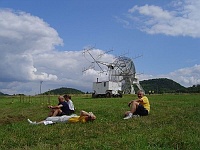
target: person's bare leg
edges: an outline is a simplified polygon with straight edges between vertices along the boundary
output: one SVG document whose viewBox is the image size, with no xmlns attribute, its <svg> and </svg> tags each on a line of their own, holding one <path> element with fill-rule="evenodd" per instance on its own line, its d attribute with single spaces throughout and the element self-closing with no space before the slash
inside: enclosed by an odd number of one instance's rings
<svg viewBox="0 0 200 150">
<path fill-rule="evenodd" d="M 130 112 L 133 114 L 136 110 L 139 104 L 139 103 L 134 101 L 131 105 L 132 106 L 130 106 L 131 108 Z"/>
<path fill-rule="evenodd" d="M 53 116 L 54 110 L 52 108 L 48 115 L 48 117 L 49 117 Z"/>
<path fill-rule="evenodd" d="M 42 121 L 35 123 L 37 124 L 44 124 L 44 120 Z"/>
<path fill-rule="evenodd" d="M 132 118 L 133 114 L 136 110 L 139 104 L 138 102 L 133 101 L 130 105 L 130 111 L 125 112 L 125 116 L 124 119 L 128 119 Z"/>
<path fill-rule="evenodd" d="M 53 115 L 52 114 L 53 117 L 57 116 L 57 115 L 62 113 L 63 112 L 59 109 L 55 109 Z"/>
</svg>

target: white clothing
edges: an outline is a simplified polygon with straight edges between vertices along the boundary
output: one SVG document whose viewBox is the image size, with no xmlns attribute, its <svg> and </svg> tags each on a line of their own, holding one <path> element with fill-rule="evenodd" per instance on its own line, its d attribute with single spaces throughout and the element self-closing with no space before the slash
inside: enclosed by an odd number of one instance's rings
<svg viewBox="0 0 200 150">
<path fill-rule="evenodd" d="M 65 115 L 61 116 L 49 117 L 46 118 L 45 121 L 51 121 L 55 123 L 57 122 L 61 122 L 65 123 L 66 122 L 71 118 L 78 115 L 74 114 L 73 114 L 69 116 Z"/>
<path fill-rule="evenodd" d="M 44 123 L 43 121 L 44 125 L 53 124 L 55 122 L 49 121 L 44 121 Z"/>
<path fill-rule="evenodd" d="M 43 121 L 41 122 L 45 125 L 51 124 L 59 122 L 65 123 L 71 118 L 78 115 L 74 114 L 73 114 L 69 116 L 65 115 L 61 116 L 49 117 L 48 117 Z M 27 119 L 30 124 L 33 124 L 36 125 L 41 123 L 39 121 L 38 123 L 34 121 L 34 122 L 29 119 Z"/>
<path fill-rule="evenodd" d="M 73 102 L 70 100 L 68 101 L 66 101 L 68 105 L 70 110 L 75 110 Z"/>
</svg>

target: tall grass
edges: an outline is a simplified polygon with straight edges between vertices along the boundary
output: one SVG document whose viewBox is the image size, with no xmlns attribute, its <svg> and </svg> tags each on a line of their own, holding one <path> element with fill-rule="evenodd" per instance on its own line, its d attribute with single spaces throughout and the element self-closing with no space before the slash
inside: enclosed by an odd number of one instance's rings
<svg viewBox="0 0 200 150">
<path fill-rule="evenodd" d="M 175 149 L 186 150 L 190 149 L 192 150 L 199 149 L 200 137 L 200 104 L 199 95 L 186 95 L 150 95 L 148 96 L 151 106 L 151 111 L 149 116 L 135 118 L 128 120 L 123 120 L 123 113 L 128 109 L 127 102 L 137 97 L 134 95 L 126 95 L 122 98 L 105 98 L 93 99 L 88 96 L 82 96 L 76 95 L 72 97 L 72 99 L 76 107 L 77 115 L 80 110 L 92 111 L 98 118 L 93 122 L 87 123 L 69 123 L 65 124 L 59 123 L 52 125 L 31 125 L 27 123 L 27 118 L 38 121 L 43 119 L 48 115 L 47 103 L 57 104 L 57 97 L 51 97 L 50 101 L 45 98 L 32 97 L 24 100 L 23 101 L 16 97 L 10 98 L 3 97 L 0 100 L 1 111 L 0 116 L 0 149 L 31 149 L 35 150 L 54 149 L 75 149 L 94 150 L 131 149 L 135 149 L 164 150 L 162 149 L 171 150 Z"/>
</svg>

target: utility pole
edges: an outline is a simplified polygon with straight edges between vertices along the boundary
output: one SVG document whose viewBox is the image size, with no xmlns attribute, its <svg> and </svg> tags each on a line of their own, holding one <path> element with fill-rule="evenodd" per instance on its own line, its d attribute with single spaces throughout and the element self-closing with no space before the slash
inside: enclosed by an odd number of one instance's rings
<svg viewBox="0 0 200 150">
<path fill-rule="evenodd" d="M 41 90 L 43 81 L 40 81 L 40 104 L 41 102 Z"/>
<path fill-rule="evenodd" d="M 41 94 L 41 89 L 43 81 L 40 81 L 40 96 Z"/>
</svg>

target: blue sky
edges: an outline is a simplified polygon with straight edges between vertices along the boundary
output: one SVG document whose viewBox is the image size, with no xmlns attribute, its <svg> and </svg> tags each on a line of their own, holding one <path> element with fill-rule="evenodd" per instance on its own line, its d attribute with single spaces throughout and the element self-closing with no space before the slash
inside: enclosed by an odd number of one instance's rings
<svg viewBox="0 0 200 150">
<path fill-rule="evenodd" d="M 83 68 L 87 67 L 91 64 L 82 55 L 83 49 L 89 46 L 94 47 L 92 55 L 96 56 L 108 50 L 113 49 L 113 51 L 103 56 L 102 61 L 111 61 L 112 63 L 113 58 L 124 54 L 133 59 L 138 74 L 137 79 L 142 80 L 165 77 L 172 79 L 184 86 L 188 87 L 196 84 L 200 84 L 200 62 L 199 58 L 200 54 L 200 1 L 194 0 L 170 0 L 166 1 L 156 0 L 129 0 L 125 1 L 119 0 L 57 0 L 22 0 L 18 1 L 8 0 L 0 0 L 0 41 L 1 60 L 0 69 L 3 70 L 0 76 L 0 91 L 4 93 L 13 94 L 17 93 L 36 94 L 39 92 L 39 85 L 40 81 L 44 81 L 42 85 L 42 91 L 63 87 L 70 87 L 79 89 L 83 91 L 92 91 L 92 83 L 99 75 L 102 80 L 106 80 L 106 75 L 99 74 L 97 68 L 90 70 L 85 74 L 82 73 Z M 138 55 L 143 55 L 135 60 Z"/>
</svg>

